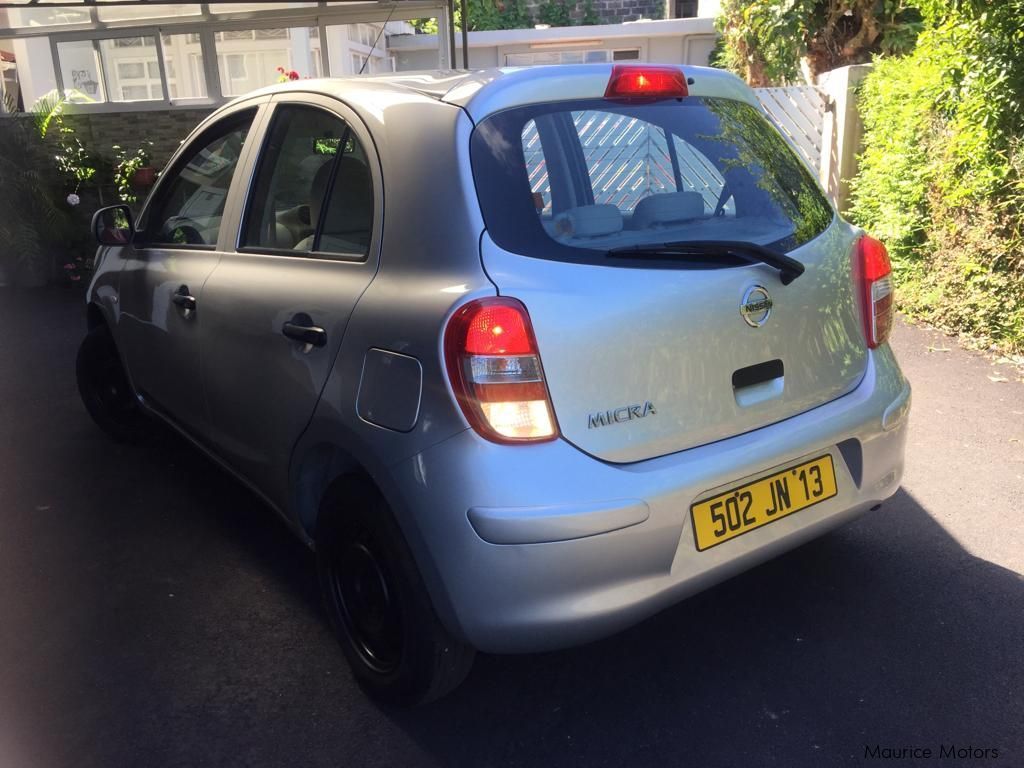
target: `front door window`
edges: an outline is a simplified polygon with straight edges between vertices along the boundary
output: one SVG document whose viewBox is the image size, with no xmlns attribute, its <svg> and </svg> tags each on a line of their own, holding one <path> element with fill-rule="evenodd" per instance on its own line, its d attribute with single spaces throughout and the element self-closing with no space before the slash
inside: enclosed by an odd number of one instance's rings
<svg viewBox="0 0 1024 768">
<path fill-rule="evenodd" d="M 197 140 L 169 172 L 170 176 L 161 186 L 143 225 L 142 244 L 175 247 L 194 247 L 211 249 L 215 246 L 231 182 L 239 161 L 255 112 L 248 111 L 228 118 L 212 128 Z"/>
</svg>

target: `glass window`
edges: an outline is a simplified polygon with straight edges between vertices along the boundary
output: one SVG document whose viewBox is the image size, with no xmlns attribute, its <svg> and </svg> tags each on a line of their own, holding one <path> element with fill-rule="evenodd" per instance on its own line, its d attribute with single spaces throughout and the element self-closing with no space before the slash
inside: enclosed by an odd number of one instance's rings
<svg viewBox="0 0 1024 768">
<path fill-rule="evenodd" d="M 363 23 L 326 26 L 325 31 L 331 76 L 339 76 L 360 74 L 375 74 L 396 71 L 395 52 L 390 46 L 391 40 L 398 40 L 401 47 L 396 50 L 411 58 L 410 65 L 398 68 L 419 70 L 437 67 L 436 47 L 408 49 L 404 44 L 413 41 L 416 36 L 416 27 L 409 21 L 393 21 L 386 23 Z"/>
<path fill-rule="evenodd" d="M 243 242 L 247 246 L 275 250 L 284 250 L 300 255 L 318 252 L 364 257 L 368 251 L 372 227 L 373 205 L 372 185 L 367 158 L 361 145 L 341 119 L 325 111 L 310 107 L 288 106 L 278 108 L 267 141 L 267 150 L 260 163 L 246 219 Z"/>
<path fill-rule="evenodd" d="M 479 124 L 471 139 L 472 169 L 487 228 L 500 247 L 529 256 L 607 264 L 610 249 L 669 242 L 747 240 L 787 252 L 819 236 L 831 223 L 834 212 L 805 165 L 768 121 L 750 104 L 727 99 L 694 96 L 645 104 L 616 104 L 603 100 L 537 104 L 498 112 Z"/>
<path fill-rule="evenodd" d="M 677 0 L 676 5 L 676 18 L 689 18 L 698 16 L 698 0 Z"/>
<path fill-rule="evenodd" d="M 550 181 L 547 171 L 546 162 L 537 130 L 535 121 L 531 119 L 527 121 L 522 133 L 522 144 L 525 165 L 531 190 L 533 194 L 534 206 L 539 214 L 551 216 L 551 196 Z"/>
<path fill-rule="evenodd" d="M 119 100 L 123 101 L 146 100 L 151 98 L 149 90 L 147 86 L 121 86 L 121 97 Z"/>
<path fill-rule="evenodd" d="M 640 58 L 638 49 L 630 49 L 626 50 L 617 50 L 613 52 L 613 61 L 633 60 L 637 60 Z"/>
<path fill-rule="evenodd" d="M 102 102 L 106 100 L 103 87 L 99 56 L 91 40 L 58 43 L 57 48 L 63 86 L 70 101 L 78 103 L 95 102 Z"/>
<path fill-rule="evenodd" d="M 611 52 L 605 49 L 597 49 L 595 50 L 580 50 L 541 52 L 515 53 L 505 54 L 506 66 L 524 66 L 558 64 L 602 63 L 608 61 Z M 639 50 L 615 51 L 615 59 L 639 59 Z"/>
<path fill-rule="evenodd" d="M 673 135 L 673 147 L 679 171 L 680 181 L 682 190 L 699 192 L 702 196 L 707 210 L 714 211 L 721 201 L 722 207 L 718 215 L 735 216 L 735 202 L 732 197 L 722 200 L 725 183 L 723 175 L 708 158 L 693 146 L 676 135 Z"/>
<path fill-rule="evenodd" d="M 316 27 L 285 28 L 237 30 L 218 32 L 215 37 L 215 42 L 222 92 L 226 96 L 239 95 L 277 82 L 280 76 L 279 67 L 285 70 L 297 72 L 301 78 L 316 77 L 321 74 L 319 33 Z"/>
<path fill-rule="evenodd" d="M 20 94 L 20 87 L 17 70 L 17 65 L 12 55 L 6 55 L 13 47 L 10 40 L 0 40 L 0 113 L 19 110 Z"/>
<path fill-rule="evenodd" d="M 57 48 L 64 88 L 71 101 L 80 103 L 109 101 L 118 102 L 144 100 L 160 100 L 164 99 L 155 36 L 139 36 L 106 39 L 95 41 L 87 40 L 58 43 Z"/>
<path fill-rule="evenodd" d="M 255 112 L 251 111 L 239 115 L 231 116 L 207 131 L 189 147 L 188 151 L 175 165 L 161 184 L 156 198 L 146 214 L 141 238 L 144 243 L 174 246 L 213 247 L 216 243 L 228 191 Z"/>
<path fill-rule="evenodd" d="M 650 195 L 676 191 L 672 162 L 669 155 L 664 129 L 638 117 L 600 110 L 570 111 L 574 128 L 582 146 L 593 193 L 594 204 L 612 204 L 624 212 L 633 211 L 639 202 Z"/>
<path fill-rule="evenodd" d="M 118 78 L 127 79 L 140 79 L 146 77 L 144 62 L 118 62 L 116 65 Z"/>
<path fill-rule="evenodd" d="M 90 22 L 89 8 L 80 7 L 50 7 L 42 5 L 29 8 L 12 8 L 6 10 L 10 27 L 14 28 L 23 27 L 39 27 L 86 23 Z"/>
<path fill-rule="evenodd" d="M 208 94 L 206 84 L 201 45 L 198 34 L 163 34 L 161 38 L 170 99 L 206 98 Z"/>
<path fill-rule="evenodd" d="M 419 19 L 355 24 L 327 26 L 325 30 L 330 69 L 331 74 L 336 76 L 357 74 L 365 61 L 369 59 L 362 73 L 372 74 L 396 71 L 418 71 L 438 68 L 439 56 L 436 18 Z"/>
<path fill-rule="evenodd" d="M 155 37 L 145 37 L 115 38 L 98 41 L 108 99 L 114 101 L 150 100 L 163 98 Z"/>
<path fill-rule="evenodd" d="M 98 6 L 98 17 L 101 22 L 122 21 L 127 21 L 156 18 L 170 18 L 201 14 L 201 6 L 197 3 L 189 3 L 158 5 L 153 5 L 149 3 L 126 5 L 112 5 L 105 7 L 101 2 Z"/>
<path fill-rule="evenodd" d="M 310 7 L 316 7 L 316 2 L 287 2 L 275 3 L 271 2 L 267 3 L 259 2 L 261 3 L 214 3 L 210 5 L 210 13 L 221 14 L 245 13 L 269 11 L 270 10 L 287 10 L 295 8 Z"/>
</svg>

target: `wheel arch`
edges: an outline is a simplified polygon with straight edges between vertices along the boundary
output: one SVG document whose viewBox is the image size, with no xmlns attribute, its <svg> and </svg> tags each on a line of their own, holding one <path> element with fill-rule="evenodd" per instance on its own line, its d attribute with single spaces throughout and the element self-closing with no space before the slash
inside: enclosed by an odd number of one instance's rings
<svg viewBox="0 0 1024 768">
<path fill-rule="evenodd" d="M 373 494 L 378 494 L 385 502 L 412 555 L 437 614 L 451 633 L 464 640 L 465 636 L 438 568 L 419 528 L 420 521 L 416 520 L 401 498 L 392 492 L 388 483 L 379 481 L 372 470 L 343 447 L 330 442 L 321 442 L 305 451 L 301 464 L 294 475 L 292 495 L 294 506 L 292 519 L 297 523 L 300 533 L 315 549 L 317 528 L 322 522 L 322 516 L 334 512 L 344 505 L 366 500 Z"/>
<path fill-rule="evenodd" d="M 94 301 L 87 303 L 86 314 L 87 330 L 92 330 L 103 325 L 109 325 L 106 317 L 101 307 Z"/>
</svg>

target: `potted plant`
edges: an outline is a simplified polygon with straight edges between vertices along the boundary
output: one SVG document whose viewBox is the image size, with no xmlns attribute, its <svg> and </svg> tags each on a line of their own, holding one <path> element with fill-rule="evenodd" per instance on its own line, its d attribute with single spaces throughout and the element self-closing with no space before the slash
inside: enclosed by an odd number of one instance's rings
<svg viewBox="0 0 1024 768">
<path fill-rule="evenodd" d="M 136 189 L 149 187 L 154 183 L 156 176 L 156 170 L 151 164 L 151 150 L 153 145 L 152 141 L 147 141 L 133 150 L 129 150 L 117 144 L 112 147 L 115 153 L 116 160 L 114 166 L 114 180 L 120 201 L 131 204 L 137 201 Z"/>
</svg>

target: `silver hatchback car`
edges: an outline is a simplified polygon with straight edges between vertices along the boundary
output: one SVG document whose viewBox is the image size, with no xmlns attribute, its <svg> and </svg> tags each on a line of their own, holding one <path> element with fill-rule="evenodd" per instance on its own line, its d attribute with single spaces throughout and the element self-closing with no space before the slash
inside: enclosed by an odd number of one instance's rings
<svg viewBox="0 0 1024 768">
<path fill-rule="evenodd" d="M 890 265 L 884 246 L 839 218 L 814 179 L 741 81 L 718 70 L 633 64 L 571 66 L 301 81 L 257 91 L 218 110 L 198 126 L 173 157 L 135 222 L 125 206 L 100 210 L 93 221 L 101 246 L 87 300 L 89 329 L 76 363 L 80 390 L 92 418 L 117 439 L 136 435 L 143 412 L 167 422 L 254 490 L 315 550 L 327 611 L 359 684 L 382 700 L 413 705 L 444 694 L 465 678 L 475 652 L 526 652 L 568 646 L 608 635 L 871 509 L 895 492 L 901 480 L 910 390 L 886 341 L 894 315 Z"/>
</svg>

